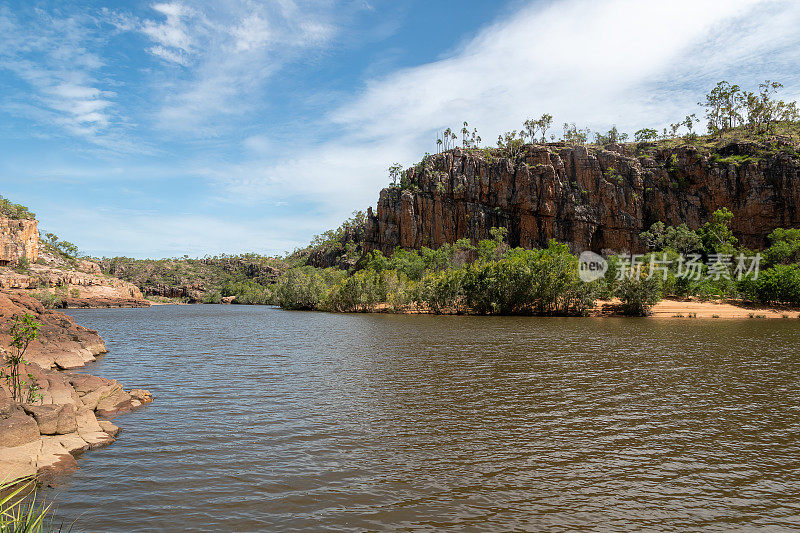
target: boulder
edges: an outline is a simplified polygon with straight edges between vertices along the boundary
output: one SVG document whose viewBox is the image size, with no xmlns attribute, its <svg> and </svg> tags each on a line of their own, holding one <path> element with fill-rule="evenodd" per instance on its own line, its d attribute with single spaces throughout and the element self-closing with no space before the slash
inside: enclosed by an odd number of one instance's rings
<svg viewBox="0 0 800 533">
<path fill-rule="evenodd" d="M 9 460 L 2 456 L 0 456 L 0 473 L 1 479 L 8 481 L 17 480 L 23 478 L 36 476 L 37 472 L 37 468 L 34 462 L 28 461 L 17 461 Z M 3 449 L 0 453 L 6 452 Z"/>
<path fill-rule="evenodd" d="M 57 433 L 59 417 L 62 407 L 58 405 L 40 405 L 22 404 L 22 408 L 26 413 L 34 418 L 38 426 L 39 433 L 43 435 L 53 435 Z"/>
<path fill-rule="evenodd" d="M 101 416 L 112 416 L 121 411 L 132 409 L 131 396 L 123 391 L 121 386 L 119 386 L 106 395 L 99 400 L 95 409 L 96 413 Z"/>
<path fill-rule="evenodd" d="M 149 403 L 153 401 L 153 396 L 149 391 L 141 389 L 131 389 L 128 393 L 134 400 L 138 400 L 142 404 Z"/>
<path fill-rule="evenodd" d="M 56 433 L 61 435 L 76 432 L 78 428 L 77 429 L 76 409 L 74 404 L 68 404 L 62 406 L 59 413 Z"/>
<path fill-rule="evenodd" d="M 117 436 L 121 430 L 118 426 L 115 425 L 111 422 L 107 420 L 98 420 L 98 423 L 103 431 L 113 437 Z"/>
<path fill-rule="evenodd" d="M 76 416 L 78 428 L 78 434 L 89 446 L 92 449 L 107 445 L 114 442 L 114 438 L 102 428 L 92 411 L 84 408 L 78 411 Z"/>
<path fill-rule="evenodd" d="M 64 352 L 58 353 L 53 356 L 53 361 L 58 368 L 64 370 L 69 370 L 83 367 L 87 361 L 83 354 L 83 350 L 77 349 L 73 352 Z"/>
<path fill-rule="evenodd" d="M 14 447 L 37 441 L 40 437 L 39 427 L 35 419 L 22 411 L 16 409 L 7 417 L 0 420 L 0 447 Z"/>
</svg>

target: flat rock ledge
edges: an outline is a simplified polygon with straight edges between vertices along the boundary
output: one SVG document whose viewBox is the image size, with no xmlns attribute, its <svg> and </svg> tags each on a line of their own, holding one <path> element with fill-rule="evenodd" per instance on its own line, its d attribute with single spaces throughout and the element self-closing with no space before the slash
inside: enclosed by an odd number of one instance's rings
<svg viewBox="0 0 800 533">
<path fill-rule="evenodd" d="M 135 389 L 126 392 L 117 381 L 79 373 L 61 372 L 43 368 L 33 362 L 25 367 L 25 375 L 32 374 L 41 388 L 42 400 L 34 404 L 13 402 L 6 387 L 0 388 L 0 480 L 11 481 L 25 477 L 38 475 L 41 480 L 48 482 L 56 475 L 74 471 L 77 467 L 75 457 L 82 452 L 111 444 L 121 429 L 106 419 L 152 402 L 153 397 L 147 390 Z"/>
</svg>

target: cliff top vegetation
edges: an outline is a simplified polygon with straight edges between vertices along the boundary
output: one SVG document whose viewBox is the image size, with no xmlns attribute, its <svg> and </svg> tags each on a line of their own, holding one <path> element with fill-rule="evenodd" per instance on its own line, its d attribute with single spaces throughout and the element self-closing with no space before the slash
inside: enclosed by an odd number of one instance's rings
<svg viewBox="0 0 800 533">
<path fill-rule="evenodd" d="M 684 146 L 691 146 L 704 153 L 718 152 L 735 143 L 751 143 L 760 146 L 751 156 L 755 157 L 786 150 L 800 157 L 800 111 L 797 102 L 780 100 L 777 95 L 783 85 L 768 79 L 751 92 L 726 81 L 719 82 L 698 104 L 702 109 L 702 118 L 695 112 L 660 130 L 653 128 L 643 128 L 634 132 L 633 136 L 621 131 L 614 124 L 607 132 L 596 132 L 569 122 L 562 125 L 560 135 L 551 132 L 554 128 L 553 117 L 548 113 L 524 121 L 520 129 L 505 132 L 498 136 L 496 146 L 481 146 L 482 139 L 475 128 L 470 129 L 468 122 L 464 122 L 460 133 L 448 127 L 436 136 L 436 154 L 458 149 L 493 160 L 499 158 L 515 158 L 523 153 L 526 146 L 540 144 L 552 149 L 581 146 L 600 148 L 613 144 L 626 146 L 643 155 L 657 149 L 673 149 Z M 400 164 L 394 162 L 388 170 L 392 187 L 413 188 L 413 184 L 404 179 L 405 172 Z M 424 166 L 431 154 L 427 154 L 415 167 Z M 705 133 L 697 131 L 704 123 Z"/>
<path fill-rule="evenodd" d="M 35 214 L 29 211 L 27 207 L 23 205 L 14 203 L 0 195 L 0 217 L 21 220 L 30 220 L 35 219 Z"/>
</svg>

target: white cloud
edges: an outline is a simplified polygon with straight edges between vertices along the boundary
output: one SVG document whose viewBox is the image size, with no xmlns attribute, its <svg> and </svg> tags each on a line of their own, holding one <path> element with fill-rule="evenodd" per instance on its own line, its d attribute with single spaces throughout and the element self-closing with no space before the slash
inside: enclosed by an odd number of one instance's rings
<svg viewBox="0 0 800 533">
<path fill-rule="evenodd" d="M 272 33 L 269 22 L 257 14 L 253 14 L 244 18 L 232 31 L 236 43 L 235 47 L 237 51 L 244 51 L 263 47 L 268 43 Z"/>
<path fill-rule="evenodd" d="M 171 50 L 160 45 L 158 46 L 153 46 L 147 49 L 149 53 L 166 61 L 169 62 L 178 64 L 182 66 L 189 66 L 191 62 L 187 54 L 179 50 Z"/>
<path fill-rule="evenodd" d="M 171 78 L 155 89 L 161 93 L 162 107 L 159 113 L 159 123 L 164 129 L 198 135 L 218 135 L 221 130 L 232 129 L 228 121 L 258 106 L 260 91 L 267 80 L 283 65 L 302 51 L 323 46 L 335 35 L 336 29 L 327 19 L 330 8 L 325 0 L 307 0 L 301 4 L 288 0 L 266 3 L 243 0 L 221 4 L 197 5 L 190 9 L 180 3 L 156 4 L 151 7 L 163 18 L 158 20 L 147 18 L 130 25 L 128 15 L 112 15 L 113 20 L 124 21 L 117 26 L 140 31 L 154 43 L 146 49 L 151 54 L 169 62 L 188 67 L 186 76 L 179 79 Z"/>
<path fill-rule="evenodd" d="M 592 126 L 600 126 L 610 114 L 631 122 L 642 117 L 627 115 L 628 105 L 637 103 L 627 98 L 629 92 L 650 81 L 670 82 L 659 75 L 685 59 L 684 55 L 720 23 L 742 14 L 750 7 L 758 4 L 758 0 L 733 0 L 722 5 L 714 1 L 681 0 L 669 2 L 643 2 L 632 0 L 605 2 L 572 0 L 550 4 L 543 8 L 536 4 L 483 31 L 454 55 L 430 64 L 401 71 L 369 84 L 359 99 L 333 113 L 333 120 L 366 137 L 385 135 L 389 119 L 395 131 L 410 131 L 440 127 L 466 119 L 482 125 L 484 130 L 495 132 L 521 122 L 528 116 L 548 111 L 564 121 L 590 122 Z M 715 63 L 717 49 L 704 50 L 704 62 Z M 654 108 L 650 120 L 661 121 L 665 113 Z"/>
<path fill-rule="evenodd" d="M 9 11 L 0 10 L 0 66 L 10 71 L 31 88 L 31 95 L 22 102 L 14 102 L 10 96 L 3 103 L 6 109 L 59 125 L 69 133 L 83 137 L 96 144 L 107 144 L 115 141 L 105 131 L 114 118 L 114 92 L 101 89 L 101 83 L 97 78 L 97 72 L 104 66 L 104 62 L 96 52 L 89 50 L 97 45 L 97 39 L 85 28 L 90 21 L 79 15 L 62 19 L 56 19 L 42 11 L 36 11 L 32 20 L 20 21 Z"/>
<path fill-rule="evenodd" d="M 696 102 L 719 75 L 732 76 L 745 83 L 757 83 L 769 60 L 790 62 L 793 73 L 800 62 L 800 36 L 796 31 L 800 5 L 787 1 L 733 0 L 724 4 L 709 0 L 682 0 L 666 2 L 568 0 L 528 6 L 479 33 L 462 47 L 437 61 L 369 81 L 359 96 L 330 112 L 323 127 L 337 126 L 341 132 L 334 140 L 292 151 L 279 161 L 266 158 L 203 168 L 198 171 L 213 178 L 235 200 L 245 202 L 298 198 L 319 203 L 327 219 L 335 212 L 340 220 L 353 210 L 375 204 L 379 188 L 387 183 L 386 167 L 396 160 L 408 165 L 419 160 L 423 152 L 435 150 L 435 131 L 467 120 L 490 141 L 500 132 L 519 128 L 524 119 L 550 111 L 558 124 L 568 121 L 599 130 L 615 124 L 630 132 L 643 127 L 661 127 L 697 110 Z M 714 66 L 712 73 L 697 68 L 699 64 Z"/>
<path fill-rule="evenodd" d="M 153 4 L 152 9 L 165 16 L 166 20 L 162 22 L 150 20 L 144 20 L 141 24 L 141 31 L 159 45 L 148 48 L 150 53 L 168 61 L 172 61 L 184 65 L 188 64 L 188 56 L 192 51 L 196 38 L 193 34 L 199 26 L 198 20 L 190 20 L 198 18 L 196 12 L 179 3 Z"/>
</svg>

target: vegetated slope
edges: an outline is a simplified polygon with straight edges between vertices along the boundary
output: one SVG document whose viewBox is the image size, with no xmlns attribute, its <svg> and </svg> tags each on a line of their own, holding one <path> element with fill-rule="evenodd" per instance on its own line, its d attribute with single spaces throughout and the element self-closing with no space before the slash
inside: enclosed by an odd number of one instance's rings
<svg viewBox="0 0 800 533">
<path fill-rule="evenodd" d="M 141 289 L 146 296 L 173 299 L 189 302 L 218 302 L 227 297 L 235 297 L 236 303 L 269 303 L 270 299 L 268 286 L 274 284 L 284 267 L 284 263 L 279 259 L 252 254 L 226 255 L 196 259 L 187 257 L 155 260 L 151 259 L 136 259 L 124 257 L 104 258 L 97 261 L 104 272 L 131 282 Z"/>
</svg>

